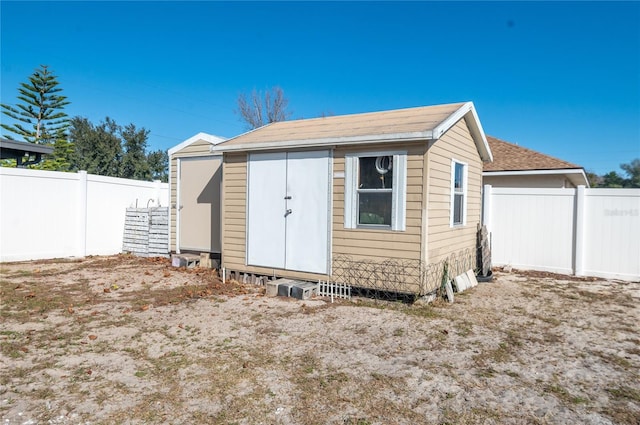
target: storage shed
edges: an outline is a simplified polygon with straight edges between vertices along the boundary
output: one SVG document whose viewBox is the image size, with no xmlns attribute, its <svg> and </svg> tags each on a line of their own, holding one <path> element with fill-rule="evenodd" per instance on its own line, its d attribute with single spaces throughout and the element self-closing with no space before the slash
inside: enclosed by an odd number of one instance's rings
<svg viewBox="0 0 640 425">
<path fill-rule="evenodd" d="M 168 150 L 169 160 L 170 214 L 170 251 L 178 253 L 184 252 L 201 253 L 220 253 L 221 249 L 220 232 L 220 188 L 222 177 L 222 171 L 221 167 L 222 157 L 219 153 L 212 153 L 211 148 L 226 139 L 204 133 L 200 133 Z"/>
<path fill-rule="evenodd" d="M 476 228 L 480 222 L 482 162 L 492 160 L 491 152 L 473 104 L 468 102 L 388 111 L 272 123 L 219 144 L 211 149 L 223 155 L 222 214 L 222 265 L 225 271 L 317 281 L 324 280 L 378 290 L 425 295 L 437 288 L 446 269 L 451 277 L 475 267 Z"/>
</svg>

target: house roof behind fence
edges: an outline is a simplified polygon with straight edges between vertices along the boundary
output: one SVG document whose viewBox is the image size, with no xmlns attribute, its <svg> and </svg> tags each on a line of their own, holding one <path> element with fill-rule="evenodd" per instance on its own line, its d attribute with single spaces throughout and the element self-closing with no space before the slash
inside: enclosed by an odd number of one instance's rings
<svg viewBox="0 0 640 425">
<path fill-rule="evenodd" d="M 502 171 L 548 170 L 559 169 L 580 169 L 583 167 L 541 153 L 518 145 L 501 140 L 491 136 L 486 137 L 493 155 L 493 162 L 488 163 L 484 163 L 483 168 L 485 172 Z"/>
<path fill-rule="evenodd" d="M 42 155 L 48 154 L 52 154 L 54 150 L 54 147 L 50 145 L 38 144 L 13 140 L 0 137 L 0 159 L 16 159 L 19 166 L 38 163 L 42 160 Z M 30 156 L 35 155 L 35 160 L 23 163 L 21 159 L 25 156 Z"/>
</svg>

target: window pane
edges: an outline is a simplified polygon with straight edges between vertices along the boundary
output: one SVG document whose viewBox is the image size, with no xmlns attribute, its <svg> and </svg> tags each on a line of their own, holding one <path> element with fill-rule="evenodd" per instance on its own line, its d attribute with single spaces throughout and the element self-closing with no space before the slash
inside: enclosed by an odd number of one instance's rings
<svg viewBox="0 0 640 425">
<path fill-rule="evenodd" d="M 385 192 L 381 193 L 358 193 L 358 204 L 359 208 L 358 213 L 358 224 L 391 225 L 392 193 L 390 192 Z"/>
<path fill-rule="evenodd" d="M 454 196 L 453 217 L 453 223 L 456 224 L 462 224 L 463 222 L 463 195 L 459 194 L 455 194 Z"/>
<path fill-rule="evenodd" d="M 359 157 L 359 175 L 358 188 L 363 189 L 388 189 L 392 188 L 393 176 L 393 156 L 381 156 L 377 157 Z"/>
<path fill-rule="evenodd" d="M 454 188 L 457 189 L 463 189 L 463 175 L 464 165 L 459 163 L 455 163 L 454 184 Z"/>
</svg>

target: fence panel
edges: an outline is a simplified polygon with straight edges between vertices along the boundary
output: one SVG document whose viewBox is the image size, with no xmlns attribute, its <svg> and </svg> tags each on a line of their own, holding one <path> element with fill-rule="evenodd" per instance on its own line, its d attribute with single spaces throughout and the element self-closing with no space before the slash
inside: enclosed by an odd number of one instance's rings
<svg viewBox="0 0 640 425">
<path fill-rule="evenodd" d="M 586 189 L 582 187 L 573 189 L 495 188 L 484 186 L 484 220 L 491 234 L 492 261 L 494 265 L 511 265 L 517 268 L 630 280 L 640 280 L 640 189 Z"/>
<path fill-rule="evenodd" d="M 79 220 L 77 206 L 80 194 L 78 189 L 79 175 L 74 173 L 60 173 L 36 170 L 0 168 L 0 261 L 13 261 L 71 256 L 78 255 L 78 246 L 80 234 L 76 225 Z"/>
<path fill-rule="evenodd" d="M 492 263 L 497 264 L 509 264 L 516 268 L 545 270 L 562 273 L 573 273 L 573 258 L 574 224 L 573 219 L 575 195 L 572 189 L 531 189 L 493 188 L 491 203 L 491 235 Z"/>
<path fill-rule="evenodd" d="M 168 205 L 168 187 L 167 183 L 137 181 L 133 180 L 90 175 L 85 172 L 71 173 L 0 167 L 0 261 L 15 261 L 89 255 L 107 255 L 121 252 L 122 248 L 125 213 L 127 207 L 150 203 L 154 206 Z"/>
<path fill-rule="evenodd" d="M 585 195 L 585 207 L 583 269 L 585 275 L 602 276 L 604 271 L 608 276 L 631 280 L 640 280 L 640 189 L 635 190 L 617 189 L 587 189 Z"/>
</svg>

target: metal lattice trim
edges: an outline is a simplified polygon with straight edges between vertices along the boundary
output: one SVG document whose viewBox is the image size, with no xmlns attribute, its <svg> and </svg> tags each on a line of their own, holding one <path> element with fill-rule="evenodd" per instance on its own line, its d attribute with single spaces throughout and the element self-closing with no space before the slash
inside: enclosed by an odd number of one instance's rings
<svg viewBox="0 0 640 425">
<path fill-rule="evenodd" d="M 384 297 L 394 297 L 398 294 L 410 294 L 420 296 L 437 291 L 441 285 L 446 271 L 448 279 L 470 270 L 476 270 L 476 250 L 471 248 L 453 254 L 440 262 L 427 264 L 420 260 L 388 259 L 381 261 L 376 261 L 368 259 L 355 259 L 348 255 L 334 255 L 332 263 L 332 274 L 331 281 L 349 285 L 366 293 L 373 292 Z"/>
</svg>

